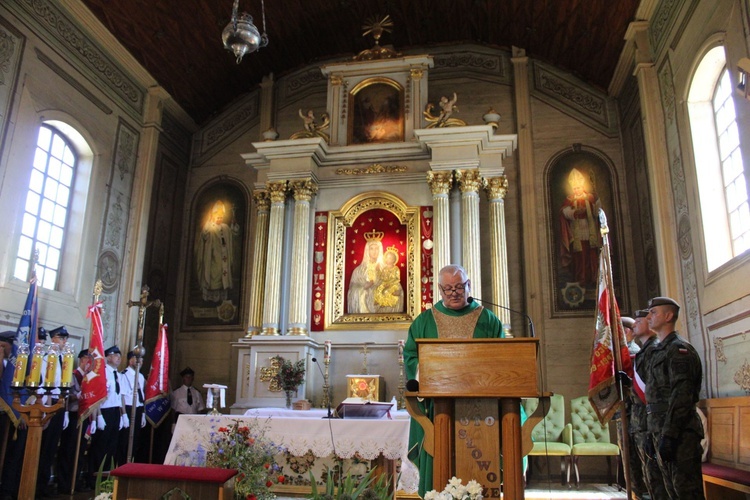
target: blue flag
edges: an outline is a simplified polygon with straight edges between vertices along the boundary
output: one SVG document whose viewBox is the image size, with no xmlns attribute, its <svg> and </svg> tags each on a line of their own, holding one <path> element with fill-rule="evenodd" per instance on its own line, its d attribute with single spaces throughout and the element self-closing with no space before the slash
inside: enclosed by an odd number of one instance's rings
<svg viewBox="0 0 750 500">
<path fill-rule="evenodd" d="M 18 425 L 19 415 L 12 407 L 13 395 L 11 384 L 14 376 L 17 351 L 19 346 L 23 343 L 28 344 L 30 352 L 33 352 L 36 341 L 37 317 L 37 282 L 35 277 L 30 280 L 28 296 L 19 323 L 17 330 L 16 339 L 13 345 L 11 354 L 3 371 L 2 379 L 0 377 L 0 410 L 6 412 L 14 425 Z M 27 366 L 27 373 L 28 373 L 30 362 Z"/>
</svg>

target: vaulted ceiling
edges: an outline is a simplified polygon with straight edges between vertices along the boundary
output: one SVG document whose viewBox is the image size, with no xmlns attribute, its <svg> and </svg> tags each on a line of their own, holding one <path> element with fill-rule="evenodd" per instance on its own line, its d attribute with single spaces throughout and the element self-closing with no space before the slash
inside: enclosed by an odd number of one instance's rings
<svg viewBox="0 0 750 500">
<path fill-rule="evenodd" d="M 82 0 L 111 32 L 195 120 L 199 125 L 259 83 L 263 76 L 272 72 L 277 76 L 313 62 L 334 57 L 349 57 L 372 46 L 372 37 L 363 38 L 361 26 L 371 19 L 390 15 L 394 25 L 392 32 L 384 35 L 380 43 L 402 51 L 414 46 L 426 47 L 457 42 L 469 42 L 508 48 L 515 46 L 525 49 L 528 56 L 551 63 L 578 76 L 593 86 L 606 90 L 612 77 L 625 42 L 624 35 L 628 25 L 633 20 L 640 0 L 271 0 L 265 2 L 266 31 L 270 40 L 268 47 L 246 56 L 238 66 L 234 56 L 223 48 L 220 35 L 231 16 L 233 0 Z M 252 14 L 256 26 L 262 31 L 261 0 L 240 0 L 239 10 Z"/>
</svg>

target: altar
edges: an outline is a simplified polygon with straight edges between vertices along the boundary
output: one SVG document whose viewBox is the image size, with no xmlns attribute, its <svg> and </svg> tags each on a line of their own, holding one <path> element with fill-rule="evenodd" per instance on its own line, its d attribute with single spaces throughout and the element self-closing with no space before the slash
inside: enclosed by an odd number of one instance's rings
<svg viewBox="0 0 750 500">
<path fill-rule="evenodd" d="M 286 480 L 284 485 L 277 485 L 273 488 L 277 493 L 302 494 L 309 489 L 309 471 L 313 471 L 319 486 L 326 472 L 326 467 L 334 465 L 333 456 L 344 460 L 344 473 L 350 470 L 353 475 L 364 474 L 377 465 L 382 466 L 384 472 L 394 478 L 398 477 L 397 489 L 410 494 L 416 492 L 418 483 L 418 471 L 407 458 L 409 427 L 409 417 L 406 411 L 392 412 L 391 418 L 373 419 L 324 419 L 328 411 L 321 409 L 299 411 L 276 408 L 249 409 L 244 416 L 180 415 L 164 463 L 168 465 L 204 466 L 206 451 L 210 445 L 210 435 L 220 427 L 226 427 L 238 421 L 256 422 L 265 430 L 265 437 L 286 451 L 275 458 Z"/>
</svg>

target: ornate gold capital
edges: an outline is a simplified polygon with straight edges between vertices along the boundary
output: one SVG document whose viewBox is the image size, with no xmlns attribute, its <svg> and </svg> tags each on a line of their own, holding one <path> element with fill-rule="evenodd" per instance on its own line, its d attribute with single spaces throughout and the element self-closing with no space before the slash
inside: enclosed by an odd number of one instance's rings
<svg viewBox="0 0 750 500">
<path fill-rule="evenodd" d="M 294 199 L 297 201 L 310 201 L 313 195 L 317 194 L 318 188 L 317 184 L 308 179 L 303 180 L 289 181 L 289 187 L 293 194 Z"/>
<path fill-rule="evenodd" d="M 271 203 L 283 203 L 286 197 L 288 183 L 285 179 L 284 181 L 271 181 L 267 182 L 267 187 Z"/>
<path fill-rule="evenodd" d="M 268 190 L 263 189 L 253 191 L 253 197 L 255 201 L 256 205 L 257 211 L 260 212 L 268 211 L 270 207 L 270 202 Z"/>
<path fill-rule="evenodd" d="M 421 80 L 424 74 L 424 70 L 420 68 L 411 68 L 410 71 L 410 76 L 412 80 Z"/>
<path fill-rule="evenodd" d="M 490 178 L 486 180 L 486 190 L 489 200 L 494 200 L 503 199 L 506 197 L 508 189 L 508 181 L 505 175 L 497 177 Z"/>
<path fill-rule="evenodd" d="M 448 194 L 451 188 L 453 179 L 451 171 L 431 171 L 427 173 L 427 182 L 431 189 L 432 195 L 443 194 Z"/>
<path fill-rule="evenodd" d="M 486 181 L 480 174 L 478 169 L 472 169 L 470 170 L 456 170 L 455 173 L 457 183 L 459 188 L 462 193 L 471 192 L 477 192 L 486 185 Z"/>
<path fill-rule="evenodd" d="M 343 82 L 343 77 L 340 75 L 331 75 L 330 77 L 330 81 L 332 85 L 337 86 L 342 84 Z"/>
</svg>

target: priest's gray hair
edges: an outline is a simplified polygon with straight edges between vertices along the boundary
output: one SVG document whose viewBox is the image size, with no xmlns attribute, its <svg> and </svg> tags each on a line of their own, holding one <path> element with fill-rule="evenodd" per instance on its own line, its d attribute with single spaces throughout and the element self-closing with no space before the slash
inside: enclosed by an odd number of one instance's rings
<svg viewBox="0 0 750 500">
<path fill-rule="evenodd" d="M 438 281 L 442 284 L 442 275 L 450 276 L 454 276 L 460 274 L 462 281 L 466 282 L 469 278 L 466 271 L 462 266 L 454 264 L 450 264 L 443 267 L 439 272 Z"/>
</svg>

